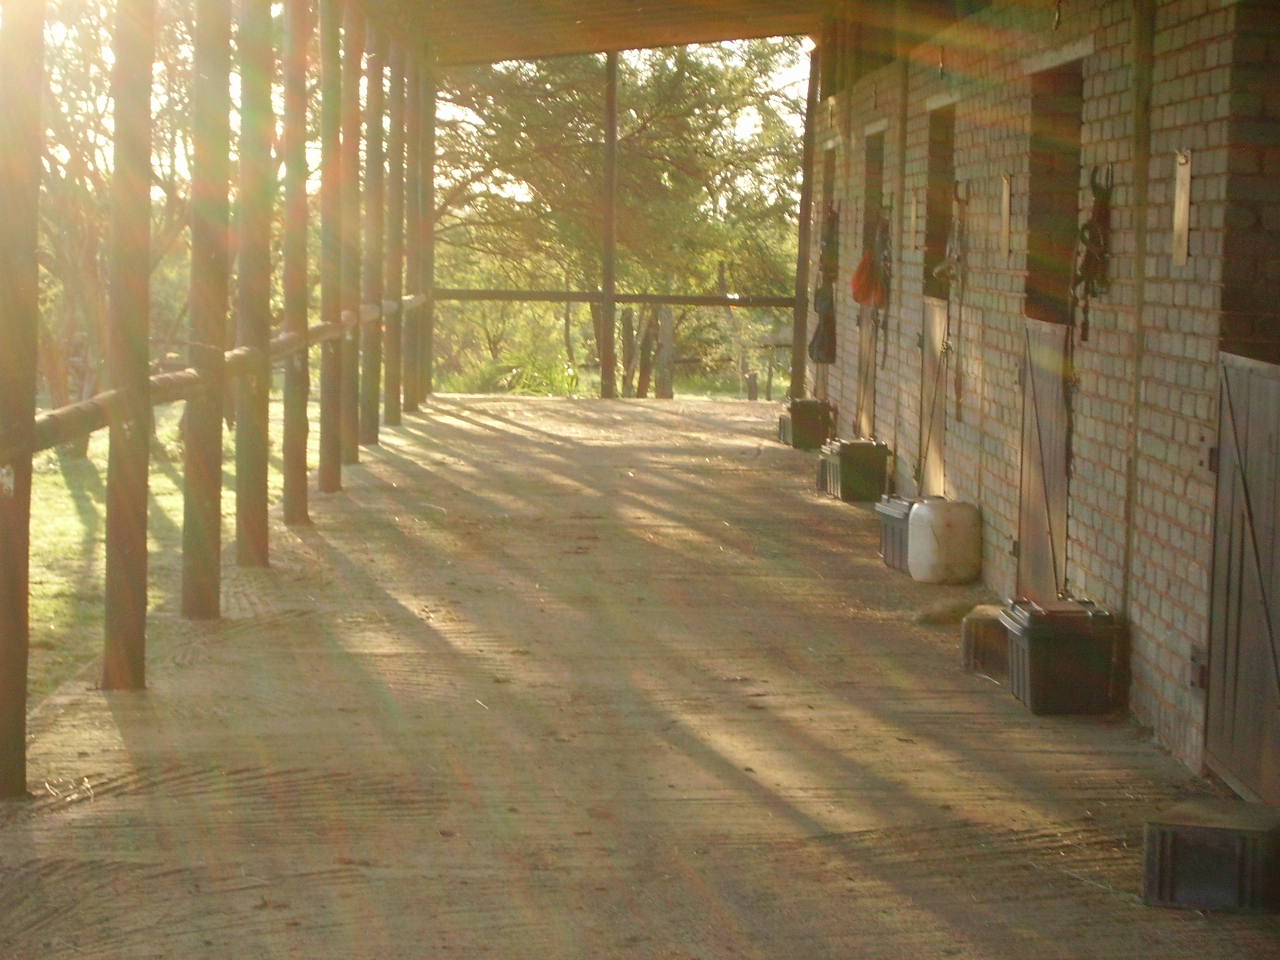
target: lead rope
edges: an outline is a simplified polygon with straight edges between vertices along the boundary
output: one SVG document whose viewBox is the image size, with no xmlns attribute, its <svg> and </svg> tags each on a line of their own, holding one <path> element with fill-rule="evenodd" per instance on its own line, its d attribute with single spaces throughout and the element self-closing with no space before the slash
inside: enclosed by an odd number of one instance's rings
<svg viewBox="0 0 1280 960">
<path fill-rule="evenodd" d="M 890 222 L 892 217 L 892 204 L 882 206 L 876 237 L 876 254 L 879 265 L 879 284 L 884 293 L 884 304 L 877 304 L 877 322 L 882 327 L 883 343 L 881 348 L 882 354 L 880 365 L 882 369 L 886 366 L 888 357 L 890 313 L 888 303 L 888 294 L 891 288 L 892 274 Z"/>
<path fill-rule="evenodd" d="M 1090 304 L 1093 297 L 1109 288 L 1108 261 L 1110 253 L 1111 211 L 1111 199 L 1114 187 L 1114 168 L 1108 163 L 1105 176 L 1101 172 L 1102 167 L 1094 166 L 1090 175 L 1092 206 L 1089 216 L 1079 229 L 1077 242 L 1078 254 L 1069 289 L 1073 319 L 1077 305 L 1081 313 L 1080 334 L 1081 342 L 1088 342 L 1090 330 Z"/>
<path fill-rule="evenodd" d="M 937 405 L 937 399 L 946 371 L 952 349 L 949 340 L 944 339 L 940 351 L 935 372 L 932 392 L 929 404 L 929 412 L 921 455 L 917 460 L 913 476 L 918 489 L 922 482 L 930 451 L 931 439 L 936 419 Z"/>
<path fill-rule="evenodd" d="M 946 332 L 945 343 L 950 344 L 955 354 L 955 408 L 957 423 L 963 420 L 962 404 L 964 387 L 960 352 L 958 348 L 963 319 L 963 308 L 965 288 L 965 222 L 967 201 L 961 197 L 960 184 L 957 180 L 953 185 L 953 216 L 944 259 L 934 269 L 933 273 L 936 278 L 946 277 L 956 288 L 956 316 L 953 335 L 951 296 L 947 297 Z"/>
</svg>

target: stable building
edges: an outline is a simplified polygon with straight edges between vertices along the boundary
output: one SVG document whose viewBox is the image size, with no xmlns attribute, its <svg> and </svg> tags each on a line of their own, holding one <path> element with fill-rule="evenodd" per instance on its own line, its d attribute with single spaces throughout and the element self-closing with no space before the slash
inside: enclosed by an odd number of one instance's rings
<svg viewBox="0 0 1280 960">
<path fill-rule="evenodd" d="M 1209 767 L 1245 797 L 1280 805 L 1280 314 L 1280 41 L 1273 4 L 1248 0 L 976 0 L 960 3 L 836 4 L 817 45 L 809 170 L 813 212 L 806 271 L 809 306 L 796 331 L 807 340 L 823 325 L 812 295 L 822 287 L 821 262 L 835 254 L 834 319 L 805 374 L 805 392 L 831 405 L 836 437 L 876 439 L 890 446 L 891 487 L 904 497 L 941 496 L 978 505 L 983 519 L 983 579 L 998 595 L 1049 603 L 1063 597 L 1094 600 L 1128 623 L 1128 707 L 1168 749 L 1193 768 Z"/>
</svg>

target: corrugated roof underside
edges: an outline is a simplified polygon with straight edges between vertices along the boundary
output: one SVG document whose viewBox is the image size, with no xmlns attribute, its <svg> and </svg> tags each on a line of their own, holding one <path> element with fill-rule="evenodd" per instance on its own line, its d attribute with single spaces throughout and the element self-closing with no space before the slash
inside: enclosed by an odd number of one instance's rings
<svg viewBox="0 0 1280 960">
<path fill-rule="evenodd" d="M 650 47 L 815 32 L 829 0 L 365 0 L 372 13 L 393 31 L 410 31 L 433 45 L 439 63 L 450 65 L 644 47 Z"/>
</svg>

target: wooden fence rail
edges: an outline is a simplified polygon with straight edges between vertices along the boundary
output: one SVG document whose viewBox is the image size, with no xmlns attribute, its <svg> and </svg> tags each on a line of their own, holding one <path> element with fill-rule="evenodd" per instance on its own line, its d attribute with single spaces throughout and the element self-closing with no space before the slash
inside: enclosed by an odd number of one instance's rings
<svg viewBox="0 0 1280 960">
<path fill-rule="evenodd" d="M 36 414 L 30 442 L 14 439 L 10 434 L 0 435 L 0 464 L 5 464 L 65 444 L 72 443 L 108 426 L 110 417 L 123 409 L 124 390 L 112 389 L 75 403 Z M 305 337 L 295 333 L 281 334 L 270 340 L 268 354 L 273 365 L 311 346 L 340 339 L 353 325 L 353 312 L 343 313 L 343 323 L 317 325 L 309 328 Z M 153 408 L 191 399 L 205 385 L 205 374 L 193 367 L 153 375 L 150 379 L 149 402 Z M 239 377 L 247 374 L 255 364 L 258 351 L 250 347 L 238 347 L 224 352 L 224 368 L 226 377 Z M 394 302 L 384 301 L 381 305 L 367 304 L 361 307 L 358 324 L 365 326 L 376 323 L 397 306 Z M 404 296 L 399 306 L 405 312 L 422 307 L 426 300 L 424 295 Z"/>
</svg>

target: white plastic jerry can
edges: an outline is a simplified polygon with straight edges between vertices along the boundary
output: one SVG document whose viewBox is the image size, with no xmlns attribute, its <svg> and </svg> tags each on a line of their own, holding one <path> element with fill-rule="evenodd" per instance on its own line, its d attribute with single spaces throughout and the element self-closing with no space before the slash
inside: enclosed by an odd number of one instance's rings
<svg viewBox="0 0 1280 960">
<path fill-rule="evenodd" d="M 975 504 L 948 500 L 940 497 L 929 497 L 917 503 L 911 511 L 908 520 L 907 568 L 910 575 L 916 581 L 930 583 L 957 584 L 970 582 L 980 576 L 982 560 L 981 515 Z"/>
</svg>

